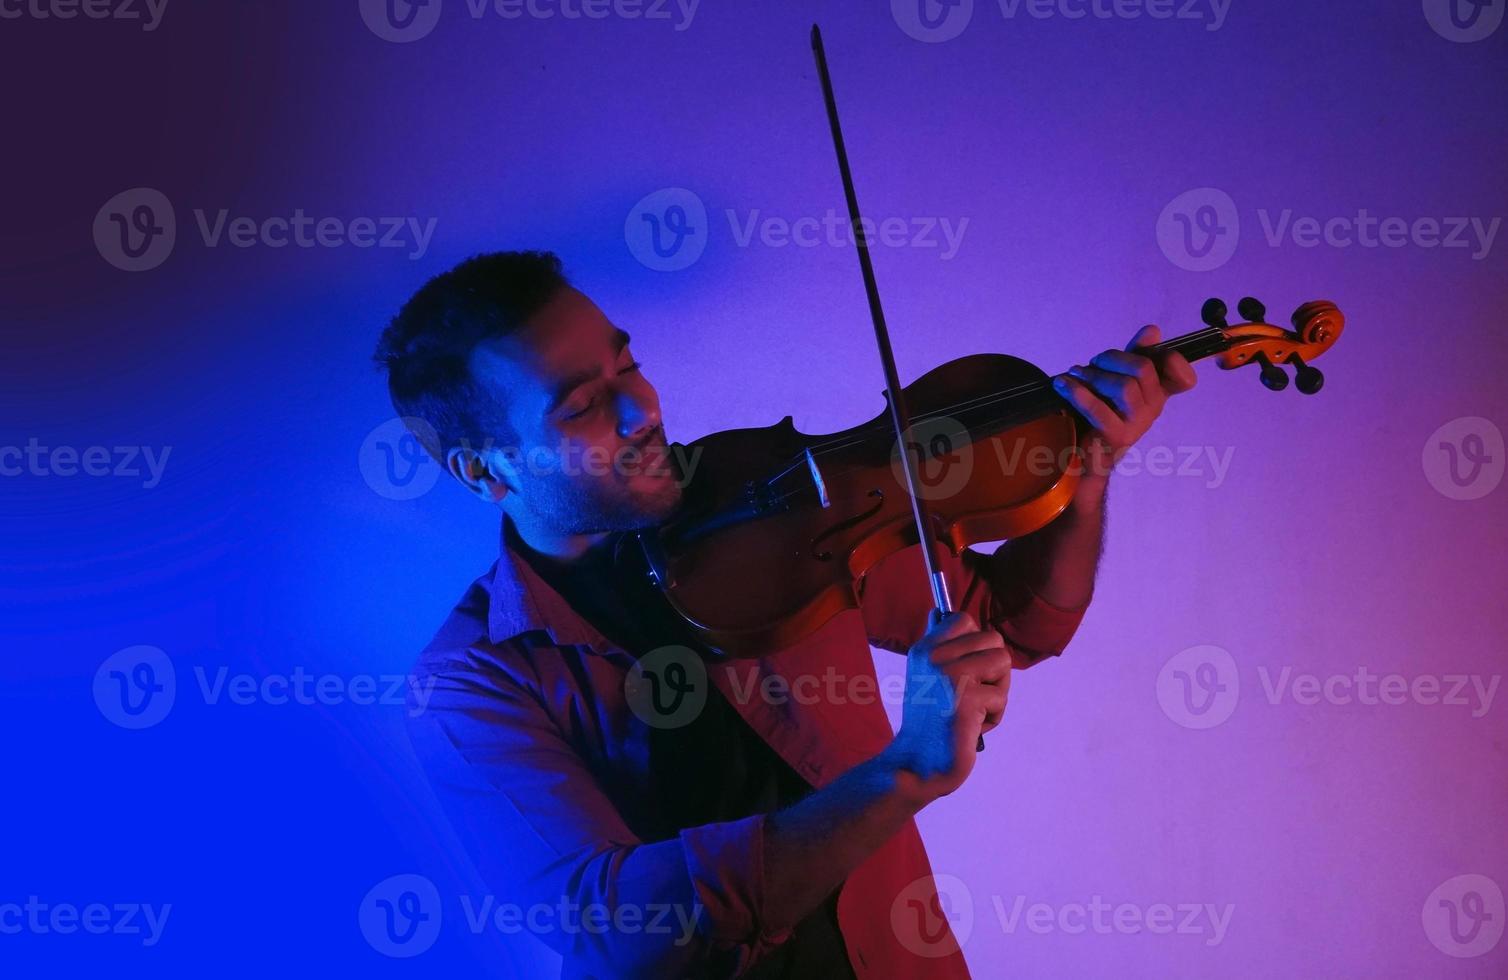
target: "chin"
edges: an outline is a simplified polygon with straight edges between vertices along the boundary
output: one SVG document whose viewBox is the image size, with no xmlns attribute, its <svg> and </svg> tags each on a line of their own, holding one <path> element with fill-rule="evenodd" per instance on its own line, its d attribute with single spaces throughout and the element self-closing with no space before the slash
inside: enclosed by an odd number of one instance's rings
<svg viewBox="0 0 1508 980">
<path fill-rule="evenodd" d="M 639 517 L 638 524 L 640 528 L 652 527 L 664 522 L 674 515 L 679 508 L 682 501 L 682 488 L 676 480 L 666 478 L 653 480 L 651 486 L 647 487 L 635 494 L 635 508 Z"/>
</svg>

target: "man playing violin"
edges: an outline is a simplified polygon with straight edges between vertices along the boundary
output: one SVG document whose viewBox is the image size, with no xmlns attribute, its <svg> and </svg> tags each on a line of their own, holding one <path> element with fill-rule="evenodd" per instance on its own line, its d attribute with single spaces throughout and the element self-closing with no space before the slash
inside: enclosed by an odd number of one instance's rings
<svg viewBox="0 0 1508 980">
<path fill-rule="evenodd" d="M 528 929 L 561 955 L 565 977 L 960 978 L 970 975 L 945 915 L 913 817 L 963 784 L 976 765 L 976 740 L 1001 722 L 1011 673 L 1062 652 L 1079 624 L 1093 592 L 1110 468 L 1155 422 L 1170 395 L 1194 386 L 1194 370 L 1177 352 L 1151 359 L 1136 352 L 1160 341 L 1156 326 L 1139 330 L 1126 351 L 1109 350 L 1054 380 L 1062 396 L 1090 422 L 1084 475 L 1067 510 L 1046 527 L 985 554 L 968 549 L 940 560 L 958 611 L 940 618 L 932 610 L 918 547 L 883 558 L 860 581 L 861 609 L 840 614 L 795 647 L 726 663 L 700 646 L 633 558 L 632 532 L 660 525 L 677 512 L 685 482 L 666 461 L 669 448 L 655 388 L 631 352 L 628 335 L 564 278 L 559 260 L 549 253 L 507 252 L 477 256 L 425 284 L 390 322 L 378 347 L 393 403 L 427 449 L 463 487 L 501 512 L 500 558 L 465 594 L 419 659 L 415 680 L 433 688 L 426 705 L 412 705 L 410 737 L 437 796 L 482 876 Z M 880 701 L 870 646 L 907 653 L 902 723 L 893 731 Z M 673 682 L 674 706 L 662 716 L 664 685 Z"/>
</svg>

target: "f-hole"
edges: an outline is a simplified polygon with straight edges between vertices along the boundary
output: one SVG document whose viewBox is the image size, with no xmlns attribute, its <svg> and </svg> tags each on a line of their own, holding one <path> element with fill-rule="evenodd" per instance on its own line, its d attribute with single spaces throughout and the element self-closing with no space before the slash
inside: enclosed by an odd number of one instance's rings
<svg viewBox="0 0 1508 980">
<path fill-rule="evenodd" d="M 814 537 L 809 544 L 813 557 L 821 561 L 827 561 L 833 558 L 833 552 L 821 549 L 822 542 L 834 536 L 870 519 L 880 512 L 884 506 L 884 491 L 877 488 L 871 490 L 867 496 L 877 499 L 875 505 L 869 510 L 839 522 Z"/>
</svg>

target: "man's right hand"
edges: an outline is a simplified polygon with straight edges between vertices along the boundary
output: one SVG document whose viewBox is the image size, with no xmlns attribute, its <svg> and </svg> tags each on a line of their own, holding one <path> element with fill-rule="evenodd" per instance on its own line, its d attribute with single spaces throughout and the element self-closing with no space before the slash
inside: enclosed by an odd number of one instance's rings
<svg viewBox="0 0 1508 980">
<path fill-rule="evenodd" d="M 981 630 L 970 614 L 959 612 L 941 615 L 933 611 L 927 632 L 907 653 L 907 675 L 901 727 L 881 757 L 896 769 L 904 790 L 922 805 L 961 787 L 975 765 L 979 737 L 997 726 L 1005 709 L 1010 681 L 1011 660 L 1002 635 L 992 627 Z"/>
</svg>

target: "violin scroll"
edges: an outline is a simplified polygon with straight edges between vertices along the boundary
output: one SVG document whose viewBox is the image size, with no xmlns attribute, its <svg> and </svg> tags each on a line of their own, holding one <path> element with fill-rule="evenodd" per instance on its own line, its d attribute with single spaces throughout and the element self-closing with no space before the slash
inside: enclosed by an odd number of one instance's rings
<svg viewBox="0 0 1508 980">
<path fill-rule="evenodd" d="M 1247 321 L 1233 326 L 1225 321 L 1227 307 L 1218 299 L 1207 300 L 1201 312 L 1203 322 L 1220 332 L 1223 341 L 1216 359 L 1220 368 L 1229 370 L 1251 364 L 1259 364 L 1262 383 L 1271 390 L 1278 391 L 1287 387 L 1289 380 L 1283 365 L 1295 368 L 1295 387 L 1305 395 L 1318 393 L 1324 382 L 1324 375 L 1309 363 L 1331 349 L 1342 331 L 1345 319 L 1336 305 L 1328 301 L 1315 301 L 1303 304 L 1292 314 L 1293 331 L 1265 322 L 1266 308 L 1255 299 L 1246 296 L 1238 305 L 1238 311 Z"/>
</svg>

